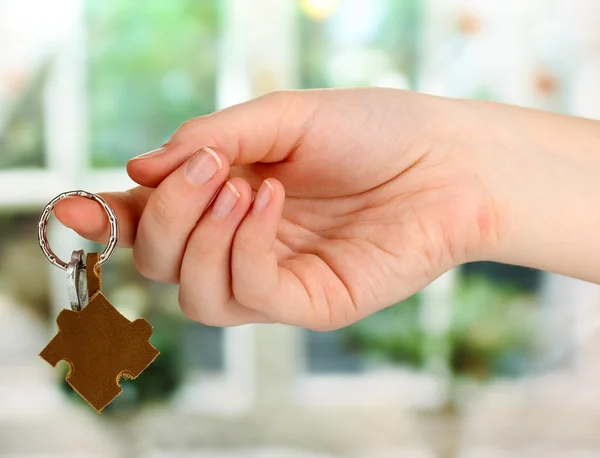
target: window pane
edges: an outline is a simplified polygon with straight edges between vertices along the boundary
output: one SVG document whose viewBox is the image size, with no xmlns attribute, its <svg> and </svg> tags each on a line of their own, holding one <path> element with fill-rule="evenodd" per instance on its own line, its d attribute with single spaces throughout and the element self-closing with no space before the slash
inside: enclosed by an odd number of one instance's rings
<svg viewBox="0 0 600 458">
<path fill-rule="evenodd" d="M 186 320 L 182 337 L 182 347 L 184 367 L 189 370 L 198 370 L 204 372 L 221 372 L 224 368 L 224 349 L 223 328 L 209 327 L 190 320 Z"/>
<path fill-rule="evenodd" d="M 542 273 L 541 271 L 529 268 L 502 264 L 490 262 L 475 262 L 473 263 L 465 264 L 462 268 L 463 277 L 467 279 L 481 277 L 489 279 L 498 284 L 513 288 L 525 293 L 527 292 L 536 293 L 539 289 L 541 285 Z"/>
<path fill-rule="evenodd" d="M 541 330 L 540 300 L 538 293 L 541 278 L 540 272 L 529 269 L 489 263 L 479 263 L 466 266 L 458 277 L 448 300 L 451 308 L 449 323 L 445 323 L 446 330 L 441 334 L 428 332 L 427 320 L 440 321 L 429 315 L 439 313 L 445 316 L 444 305 L 431 304 L 429 311 L 423 311 L 424 292 L 416 295 L 399 304 L 394 305 L 344 329 L 328 333 L 306 332 L 307 371 L 311 373 L 363 372 L 379 367 L 402 366 L 420 370 L 429 367 L 429 362 L 443 360 L 454 376 L 481 379 L 520 376 L 537 371 L 544 362 L 540 354 Z"/>
<path fill-rule="evenodd" d="M 542 327 L 539 291 L 541 283 L 541 272 L 531 269 L 494 263 L 482 262 L 467 264 L 461 268 L 461 275 L 453 295 L 453 310 L 454 318 L 450 337 L 451 351 L 451 366 L 454 373 L 479 378 L 523 376 L 536 371 L 540 360 L 540 342 Z"/>
<path fill-rule="evenodd" d="M 5 107 L 0 110 L 0 169 L 40 167 L 44 167 L 44 142 L 42 118 L 43 114 L 42 95 L 45 72 L 40 70 L 32 79 L 24 78 L 22 82 L 25 85 L 15 92 Z"/>
<path fill-rule="evenodd" d="M 219 31 L 219 10 L 217 0 L 194 1 L 190 0 L 154 0 L 121 2 L 117 0 L 87 0 L 87 10 L 90 131 L 92 165 L 99 167 L 124 165 L 128 159 L 143 152 L 157 148 L 166 141 L 176 128 L 186 119 L 215 111 L 216 43 Z"/>
<path fill-rule="evenodd" d="M 353 0 L 318 2 L 303 0 L 300 4 L 302 14 L 300 24 L 301 42 L 301 79 L 303 87 L 332 87 L 378 85 L 394 87 L 411 87 L 415 82 L 416 56 L 421 2 L 417 0 L 377 0 L 366 2 L 359 0 Z"/>
<path fill-rule="evenodd" d="M 40 251 L 37 240 L 38 212 L 33 213 L 0 211 L 0 296 L 8 297 L 20 306 L 29 308 L 35 318 L 46 320 L 50 318 L 50 309 L 48 264 Z"/>
<path fill-rule="evenodd" d="M 401 365 L 420 366 L 422 353 L 423 335 L 419 321 L 420 299 L 418 294 L 403 302 L 382 310 L 367 318 L 346 328 L 337 331 L 321 333 L 309 331 L 305 331 L 307 359 L 306 365 L 308 373 L 358 373 L 366 371 L 370 368 L 380 366 Z"/>
<path fill-rule="evenodd" d="M 346 345 L 346 337 L 347 331 L 343 330 L 327 332 L 322 333 L 311 331 L 305 331 L 307 359 L 306 364 L 306 368 L 309 373 L 355 373 L 364 371 L 364 362 L 356 352 L 352 352 Z"/>
</svg>

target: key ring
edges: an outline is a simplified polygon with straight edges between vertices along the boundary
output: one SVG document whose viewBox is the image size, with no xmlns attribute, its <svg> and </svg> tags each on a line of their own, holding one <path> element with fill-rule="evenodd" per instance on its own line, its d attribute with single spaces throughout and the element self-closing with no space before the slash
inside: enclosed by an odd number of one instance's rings
<svg viewBox="0 0 600 458">
<path fill-rule="evenodd" d="M 112 208 L 108 205 L 104 199 L 95 194 L 80 190 L 76 191 L 71 191 L 60 194 L 47 204 L 42 213 L 40 219 L 38 226 L 38 238 L 40 247 L 48 260 L 55 266 L 65 271 L 69 268 L 69 264 L 60 259 L 53 251 L 50 246 L 47 236 L 47 228 L 48 222 L 56 204 L 65 198 L 74 196 L 83 197 L 96 201 L 102 206 L 108 217 L 110 226 L 110 235 L 108 243 L 106 247 L 99 258 L 99 266 L 103 265 L 111 256 L 115 250 L 119 239 L 119 230 L 117 217 Z"/>
<path fill-rule="evenodd" d="M 84 258 L 84 250 L 75 250 L 72 254 L 71 261 L 68 265 L 67 270 L 67 291 L 72 311 L 81 311 L 87 304 L 89 300 L 88 293 L 89 293 L 88 288 Z"/>
</svg>

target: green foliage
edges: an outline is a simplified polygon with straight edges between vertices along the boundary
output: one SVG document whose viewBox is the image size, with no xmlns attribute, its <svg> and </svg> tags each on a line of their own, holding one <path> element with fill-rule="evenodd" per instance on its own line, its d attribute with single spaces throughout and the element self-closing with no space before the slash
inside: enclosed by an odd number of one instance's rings
<svg viewBox="0 0 600 458">
<path fill-rule="evenodd" d="M 419 37 L 421 23 L 420 18 L 423 5 L 417 0 L 388 0 L 382 4 L 381 20 L 379 26 L 369 38 L 363 43 L 355 44 L 357 52 L 361 47 L 382 50 L 389 58 L 394 70 L 408 76 L 412 85 L 416 83 L 417 60 Z M 328 74 L 328 65 L 337 51 L 331 38 L 332 21 L 330 19 L 322 20 L 301 16 L 299 26 L 301 47 L 300 52 L 300 70 L 302 87 L 311 88 L 332 87 L 333 83 Z M 361 81 L 360 85 L 371 85 L 372 81 Z M 345 8 L 341 3 L 339 8 Z"/>
<path fill-rule="evenodd" d="M 542 276 L 540 271 L 535 269 L 519 266 L 508 265 L 492 262 L 472 262 L 461 266 L 460 271 L 465 280 L 473 277 L 478 278 L 487 278 L 492 280 L 499 287 L 505 286 L 508 291 L 519 292 L 534 294 L 540 289 L 542 282 Z"/>
<path fill-rule="evenodd" d="M 472 96 L 472 98 L 479 100 L 490 101 L 499 101 L 499 98 L 496 96 L 491 88 L 486 86 L 482 86 L 484 87 L 478 87 L 475 91 Z"/>
<path fill-rule="evenodd" d="M 190 118 L 213 111 L 215 106 L 216 54 L 219 26 L 218 2 L 214 0 L 154 0 L 121 2 L 117 0 L 96 1 L 88 1 L 88 47 L 92 161 L 94 166 L 119 166 L 136 154 L 159 147 L 182 122 Z"/>
<path fill-rule="evenodd" d="M 518 375 L 524 371 L 531 353 L 535 336 L 535 324 L 537 316 L 537 305 L 534 296 L 520 291 L 509 286 L 499 286 L 487 279 L 475 277 L 464 281 L 458 285 L 453 297 L 454 315 L 453 323 L 449 336 L 453 348 L 451 363 L 453 371 L 458 374 L 465 374 L 485 379 L 495 375 L 508 376 Z"/>
<path fill-rule="evenodd" d="M 420 305 L 419 296 L 415 295 L 401 303 L 385 309 L 369 317 L 354 324 L 347 329 L 344 334 L 346 345 L 351 349 L 359 352 L 372 359 L 404 364 L 420 367 L 422 363 L 422 349 L 425 337 L 419 322 L 419 315 Z"/>
<path fill-rule="evenodd" d="M 346 329 L 346 345 L 372 359 L 421 368 L 426 355 L 439 355 L 447 360 L 453 375 L 482 379 L 498 376 L 510 376 L 519 375 L 525 370 L 533 348 L 537 307 L 534 295 L 509 286 L 502 286 L 482 277 L 462 279 L 452 296 L 453 319 L 449 331 L 443 336 L 436 337 L 425 335 L 420 320 L 420 305 L 419 296 L 414 296 L 401 303 L 385 309 Z"/>
<path fill-rule="evenodd" d="M 422 23 L 421 13 L 422 15 L 423 2 L 416 0 L 388 0 L 388 12 L 379 31 L 378 41 L 385 50 L 392 56 L 398 70 L 407 74 L 410 78 L 412 85 L 415 86 L 417 82 L 418 56 L 419 51 L 419 41 Z"/>
</svg>

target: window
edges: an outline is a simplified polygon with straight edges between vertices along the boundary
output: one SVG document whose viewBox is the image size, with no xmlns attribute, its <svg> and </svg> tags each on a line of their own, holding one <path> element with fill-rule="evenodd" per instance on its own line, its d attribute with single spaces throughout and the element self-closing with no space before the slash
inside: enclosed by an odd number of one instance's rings
<svg viewBox="0 0 600 458">
<path fill-rule="evenodd" d="M 359 374 L 378 367 L 403 366 L 420 367 L 422 363 L 420 346 L 423 340 L 420 319 L 421 297 L 417 294 L 403 302 L 382 310 L 346 328 L 330 332 L 305 331 L 307 365 L 306 369 L 308 373 L 320 374 L 337 373 Z"/>
<path fill-rule="evenodd" d="M 115 0 L 86 2 L 88 99 L 91 161 L 93 166 L 102 167 L 123 166 L 131 157 L 157 148 L 164 143 L 180 124 L 187 119 L 214 111 L 217 62 L 216 50 L 219 37 L 219 8 L 216 0 L 201 1 L 185 0 L 163 1 L 159 0 L 123 2 Z"/>
<path fill-rule="evenodd" d="M 123 190 L 133 185 L 127 177 L 123 165 L 133 156 L 160 146 L 184 120 L 216 110 L 217 55 L 222 13 L 218 0 L 196 2 L 191 0 L 132 2 L 82 0 L 71 4 L 59 4 L 52 11 L 65 27 L 53 31 L 58 37 L 48 37 L 35 63 L 28 62 L 19 79 L 0 73 L 0 97 L 5 86 L 13 87 L 6 112 L 0 111 L 0 182 L 9 192 L 0 192 L 0 254 L 0 287 L 26 305 L 38 311 L 53 329 L 56 315 L 67 303 L 63 272 L 49 266 L 42 256 L 36 242 L 37 222 L 42 206 L 60 192 L 81 188 L 95 192 L 103 190 Z M 188 391 L 198 404 L 234 409 L 245 400 L 244 373 L 227 345 L 249 348 L 241 341 L 251 339 L 251 334 L 208 327 L 186 320 L 178 307 L 176 287 L 147 281 L 136 271 L 130 250 L 119 249 L 103 268 L 105 292 L 117 309 L 130 318 L 145 316 L 154 327 L 152 342 L 161 349 L 161 358 L 135 383 L 125 383 L 125 394 L 114 408 L 133 408 L 138 402 Z M 102 250 L 104 245 L 89 243 L 54 222 L 49 229 L 49 237 L 54 250 L 63 259 L 68 259 L 73 249 Z"/>
<path fill-rule="evenodd" d="M 380 0 L 365 3 L 359 0 L 329 1 L 300 0 L 299 5 L 299 69 L 301 86 L 306 88 L 319 87 L 378 86 L 406 88 L 415 87 L 417 73 L 417 37 L 420 32 L 421 2 L 414 0 Z M 328 377 L 344 374 L 350 376 L 363 377 L 384 368 L 415 366 L 417 356 L 409 341 L 419 330 L 419 296 L 415 297 L 379 312 L 361 322 L 341 330 L 324 333 L 303 331 L 305 362 L 305 376 Z"/>
<path fill-rule="evenodd" d="M 6 118 L 2 119 L 3 113 L 0 113 L 0 169 L 19 168 L 42 168 L 45 164 L 44 148 L 43 101 L 42 97 L 46 73 L 45 68 L 35 71 L 31 79 L 23 78 L 23 86 L 14 94 L 10 109 L 5 114 Z"/>
<path fill-rule="evenodd" d="M 462 455 L 473 454 L 473 441 L 495 439 L 488 453 L 514 452 L 514 437 L 521 437 L 523 447 L 538 444 L 540 435 L 523 430 L 521 422 L 503 423 L 497 409 L 551 418 L 554 391 L 585 396 L 567 406 L 570 413 L 581 415 L 572 405 L 590 406 L 584 376 L 573 382 L 565 373 L 538 392 L 527 374 L 539 368 L 552 371 L 565 362 L 576 363 L 583 373 L 595 364 L 596 349 L 585 340 L 597 319 L 598 290 L 581 282 L 524 269 L 488 264 L 472 264 L 447 272 L 423 292 L 346 329 L 328 333 L 314 333 L 287 326 L 259 325 L 218 330 L 184 319 L 177 305 L 177 287 L 146 281 L 135 270 L 130 251 L 120 249 L 103 268 L 106 294 L 126 317 L 145 316 L 155 328 L 152 341 L 163 353 L 137 381 L 124 383 L 125 392 L 111 408 L 136 410 L 148 400 L 154 401 L 141 415 L 126 416 L 131 430 L 144 437 L 143 444 L 98 425 L 115 417 L 92 415 L 80 420 L 56 389 L 59 374 L 39 362 L 37 352 L 46 343 L 59 310 L 67 304 L 63 272 L 47 264 L 34 240 L 39 210 L 55 195 L 68 189 L 123 190 L 133 185 L 122 167 L 131 156 L 159 147 L 183 120 L 277 89 L 373 85 L 414 88 L 441 95 L 491 99 L 560 110 L 572 103 L 578 113 L 597 113 L 598 60 L 588 43 L 563 47 L 565 35 L 596 36 L 597 0 L 544 2 L 519 2 L 520 8 L 507 8 L 504 2 L 465 2 L 461 0 L 133 0 L 74 0 L 67 2 L 29 1 L 0 3 L 0 343 L 0 416 L 22 440 L 0 443 L 0 455 L 36 454 L 34 438 L 53 437 L 43 444 L 43 453 L 64 456 L 73 433 L 86 444 L 76 453 L 97 450 L 154 456 L 185 452 L 212 455 L 233 445 L 242 457 L 257 445 L 303 446 L 317 453 L 323 450 L 383 456 L 418 456 L 442 455 L 435 443 L 458 437 Z M 470 409 L 434 409 L 448 406 L 448 393 L 464 378 L 483 380 L 500 377 L 522 378 L 508 392 L 504 383 L 482 384 L 480 394 L 493 402 L 483 402 L 469 390 Z M 100 245 L 85 244 L 69 231 L 53 223 L 49 235 L 57 254 L 66 259 L 74 248 L 99 249 Z M 537 363 L 549 341 L 558 355 L 549 366 Z M 390 442 L 402 450 L 379 450 Z M 78 429 L 62 428 L 63 417 Z M 575 65 L 564 65 L 566 53 Z M 576 357 L 562 359 L 566 349 Z M 280 448 L 263 453 L 284 454 Z M 570 448 L 573 438 L 562 437 Z M 547 336 L 538 342 L 539 330 Z M 440 425 L 450 425 L 439 435 Z"/>
<path fill-rule="evenodd" d="M 85 4 L 86 72 L 89 165 L 95 170 L 121 170 L 131 157 L 159 147 L 187 119 L 214 111 L 216 107 L 217 51 L 220 38 L 221 10 L 217 0 L 200 1 L 180 0 L 165 2 L 158 0 L 121 3 L 114 0 L 103 2 L 87 0 Z M 225 331 L 188 321 L 181 313 L 177 299 L 177 288 L 172 285 L 163 285 L 143 279 L 136 271 L 130 251 L 121 250 L 104 268 L 108 296 L 123 313 L 147 318 L 154 327 L 152 342 L 162 350 L 161 359 L 141 377 L 152 379 L 151 385 L 161 386 L 170 394 L 183 385 L 199 383 L 204 386 L 210 378 L 226 376 Z"/>
<path fill-rule="evenodd" d="M 417 59 L 417 48 L 422 2 L 415 0 L 380 0 L 365 2 L 360 0 L 326 1 L 300 0 L 300 67 L 301 83 L 303 87 L 392 86 L 404 88 L 413 87 L 416 81 Z"/>
<path fill-rule="evenodd" d="M 535 372 L 543 358 L 544 349 L 540 344 L 542 337 L 540 326 L 542 314 L 541 292 L 542 282 L 542 272 L 533 269 L 485 262 L 462 265 L 460 279 L 455 289 L 455 310 L 451 336 L 452 345 L 451 366 L 455 373 L 486 379 L 494 377 L 517 377 L 530 375 Z"/>
<path fill-rule="evenodd" d="M 364 371 L 364 362 L 359 355 L 354 352 L 347 346 L 345 337 L 346 333 L 345 329 L 340 331 L 322 332 L 306 331 L 305 335 L 306 355 L 306 372 L 311 373 L 358 373 Z"/>
<path fill-rule="evenodd" d="M 40 253 L 36 238 L 39 216 L 37 212 L 25 211 L 5 211 L 0 212 L 0 274 L 0 292 L 9 297 L 14 301 L 28 308 L 34 318 L 41 322 L 51 316 L 49 290 L 49 281 L 47 265 L 40 258 Z M 28 260 L 35 259 L 39 262 L 23 262 L 23 258 Z"/>
<path fill-rule="evenodd" d="M 316 379 L 342 375 L 364 379 L 382 371 L 421 369 L 437 375 L 480 378 L 524 375 L 538 365 L 540 335 L 537 331 L 540 324 L 542 275 L 538 271 L 489 263 L 474 263 L 450 273 L 423 293 L 382 311 L 346 329 L 327 333 L 303 332 L 306 375 Z M 520 84 L 513 76 L 510 82 L 505 78 L 500 85 L 497 78 L 486 74 L 486 85 L 480 84 L 482 75 L 473 70 L 473 66 L 494 63 L 479 53 L 488 48 L 477 47 L 481 29 L 490 23 L 478 16 L 479 12 L 445 2 L 420 2 L 411 0 L 362 2 L 358 0 L 330 1 L 299 1 L 299 51 L 301 85 L 306 88 L 317 87 L 378 86 L 430 89 L 443 95 L 477 98 L 494 98 L 509 102 L 514 94 L 506 90 Z M 481 5 L 482 15 L 489 14 L 493 7 Z M 339 382 L 331 391 L 332 396 L 341 390 Z M 349 400 L 359 395 L 350 391 Z M 438 46 L 429 50 L 433 42 Z"/>
</svg>

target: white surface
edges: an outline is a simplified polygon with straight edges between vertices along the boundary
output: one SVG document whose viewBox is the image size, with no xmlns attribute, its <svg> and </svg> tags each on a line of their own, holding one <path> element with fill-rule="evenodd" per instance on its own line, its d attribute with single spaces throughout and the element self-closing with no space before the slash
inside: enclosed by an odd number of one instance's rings
<svg viewBox="0 0 600 458">
<path fill-rule="evenodd" d="M 598 458 L 600 455 L 600 450 L 596 449 L 592 450 L 579 449 L 575 448 L 567 449 L 558 449 L 546 448 L 539 446 L 520 449 L 516 449 L 506 448 L 502 449 L 494 448 L 480 448 L 468 450 L 460 454 L 458 458 Z"/>
<path fill-rule="evenodd" d="M 140 456 L 140 458 L 342 458 L 337 456 L 311 452 L 302 452 L 285 449 L 269 448 L 271 449 L 247 449 L 243 448 L 238 450 L 221 450 L 215 449 L 211 450 L 175 452 L 171 451 L 159 452 L 152 452 Z"/>
<path fill-rule="evenodd" d="M 317 407 L 346 406 L 354 407 L 365 406 L 394 406 L 406 408 L 431 408 L 443 403 L 445 399 L 445 385 L 442 381 L 427 375 L 407 370 L 394 369 L 387 372 L 377 372 L 354 376 L 350 375 L 323 375 L 303 376 L 298 378 L 294 387 L 294 393 L 295 401 L 300 405 Z"/>
</svg>

